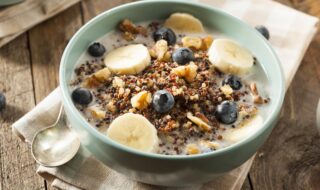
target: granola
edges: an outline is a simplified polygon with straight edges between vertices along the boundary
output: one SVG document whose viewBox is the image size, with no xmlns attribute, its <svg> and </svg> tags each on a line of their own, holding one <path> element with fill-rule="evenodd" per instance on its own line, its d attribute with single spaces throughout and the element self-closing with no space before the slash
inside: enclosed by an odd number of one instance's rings
<svg viewBox="0 0 320 190">
<path fill-rule="evenodd" d="M 241 89 L 235 90 L 228 84 L 221 84 L 227 75 L 223 73 L 213 66 L 208 57 L 208 50 L 214 40 L 213 35 L 207 34 L 198 37 L 178 34 L 176 44 L 170 46 L 165 39 L 153 43 L 152 34 L 162 26 L 163 22 L 152 22 L 147 25 L 135 25 L 130 20 L 126 19 L 119 23 L 119 30 L 113 34 L 114 43 L 110 46 L 114 49 L 119 46 L 138 43 L 143 39 L 151 57 L 151 64 L 141 72 L 136 74 L 117 75 L 111 73 L 104 63 L 104 58 L 92 58 L 80 64 L 75 69 L 75 75 L 69 86 L 74 88 L 81 87 L 89 88 L 93 95 L 93 102 L 89 105 L 76 105 L 90 123 L 100 131 L 107 130 L 111 122 L 117 117 L 126 113 L 140 114 L 146 118 L 155 126 L 159 140 L 159 147 L 156 153 L 169 155 L 180 154 L 198 154 L 213 151 L 223 147 L 223 137 L 219 131 L 228 131 L 228 127 L 235 128 L 244 120 L 248 120 L 256 115 L 261 104 L 268 103 L 269 99 L 263 97 L 259 94 L 255 83 L 250 83 L 244 80 Z M 215 114 L 218 106 L 225 101 L 234 102 L 238 105 L 239 118 L 231 125 L 221 123 Z M 165 90 L 174 96 L 174 106 L 168 113 L 158 113 L 152 106 L 152 97 L 158 90 Z M 195 56 L 194 60 L 184 65 L 180 65 L 172 59 L 174 51 L 181 47 L 191 48 Z"/>
</svg>

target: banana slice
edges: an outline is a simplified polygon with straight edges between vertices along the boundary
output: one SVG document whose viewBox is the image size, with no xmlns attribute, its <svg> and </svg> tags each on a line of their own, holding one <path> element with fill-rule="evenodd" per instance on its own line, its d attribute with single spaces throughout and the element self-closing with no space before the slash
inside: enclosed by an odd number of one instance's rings
<svg viewBox="0 0 320 190">
<path fill-rule="evenodd" d="M 263 118 L 259 115 L 257 115 L 252 118 L 252 119 L 247 121 L 240 126 L 231 130 L 227 132 L 222 135 L 224 140 L 228 141 L 232 143 L 238 142 L 246 138 L 247 138 L 253 134 L 254 134 L 261 128 L 263 123 Z"/>
<path fill-rule="evenodd" d="M 158 138 L 156 129 L 144 116 L 137 114 L 130 113 L 126 113 L 116 118 L 110 125 L 107 131 L 107 136 L 113 140 L 119 143 L 132 148 L 135 149 L 146 152 L 156 152 L 158 145 Z"/>
<path fill-rule="evenodd" d="M 238 74 L 244 74 L 248 72 L 253 65 L 254 61 L 254 59 L 251 53 L 246 49 L 234 41 L 229 39 L 216 39 L 218 40 L 214 40 L 211 46 L 208 51 L 208 54 L 209 60 L 216 68 L 225 73 Z"/>
<path fill-rule="evenodd" d="M 105 64 L 113 73 L 122 75 L 123 74 L 136 74 L 142 71 L 148 66 L 149 66 L 151 62 L 151 58 L 148 50 L 144 45 L 140 44 L 135 44 L 133 45 L 129 45 L 122 47 L 116 49 L 110 52 L 105 56 L 104 61 Z"/>
<path fill-rule="evenodd" d="M 195 33 L 199 33 L 204 32 L 204 28 L 200 20 L 189 14 L 185 13 L 172 13 L 169 18 L 165 21 L 164 26 L 173 29 L 175 32 L 180 33 L 186 32 Z"/>
</svg>

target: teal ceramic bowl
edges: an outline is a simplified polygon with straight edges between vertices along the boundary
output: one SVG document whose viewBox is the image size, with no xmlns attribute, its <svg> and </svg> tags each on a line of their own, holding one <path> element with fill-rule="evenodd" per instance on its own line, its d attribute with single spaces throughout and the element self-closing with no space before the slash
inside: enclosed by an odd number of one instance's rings
<svg viewBox="0 0 320 190">
<path fill-rule="evenodd" d="M 0 6 L 6 6 L 18 3 L 22 2 L 24 0 L 0 0 Z"/>
<path fill-rule="evenodd" d="M 78 134 L 82 143 L 95 157 L 114 170 L 130 178 L 141 182 L 158 185 L 175 186 L 181 186 L 201 183 L 212 180 L 215 177 L 234 169 L 242 164 L 252 156 L 265 141 L 271 132 L 277 120 L 283 102 L 284 94 L 284 80 L 279 61 L 275 53 L 266 40 L 254 29 L 236 18 L 220 10 L 192 2 L 163 0 L 157 0 L 153 1 L 142 1 L 124 5 L 105 12 L 94 18 L 86 24 L 73 36 L 65 50 L 61 61 L 60 74 L 60 84 L 62 92 L 62 99 L 68 117 L 72 127 Z M 76 108 L 71 100 L 69 84 L 78 58 L 87 48 L 89 44 L 110 31 L 115 29 L 120 21 L 125 18 L 131 19 L 135 22 L 157 19 L 165 19 L 173 12 L 187 12 L 197 17 L 203 21 L 204 25 L 220 32 L 232 38 L 245 45 L 257 58 L 260 62 L 268 78 L 270 87 L 271 110 L 264 122 L 262 127 L 257 133 L 242 141 L 226 148 L 209 153 L 187 156 L 171 156 L 140 152 L 123 146 L 112 141 L 89 125 L 89 124 Z"/>
</svg>

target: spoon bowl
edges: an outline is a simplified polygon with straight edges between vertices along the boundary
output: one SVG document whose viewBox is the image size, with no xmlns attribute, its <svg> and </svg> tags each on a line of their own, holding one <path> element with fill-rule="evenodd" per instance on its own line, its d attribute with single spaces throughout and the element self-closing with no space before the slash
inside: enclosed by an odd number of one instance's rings
<svg viewBox="0 0 320 190">
<path fill-rule="evenodd" d="M 57 121 L 52 125 L 38 132 L 35 136 L 32 142 L 32 154 L 35 160 L 41 165 L 50 167 L 63 165 L 74 157 L 78 150 L 80 146 L 80 142 L 76 134 L 68 128 L 63 110 L 63 107 L 61 107 Z"/>
</svg>

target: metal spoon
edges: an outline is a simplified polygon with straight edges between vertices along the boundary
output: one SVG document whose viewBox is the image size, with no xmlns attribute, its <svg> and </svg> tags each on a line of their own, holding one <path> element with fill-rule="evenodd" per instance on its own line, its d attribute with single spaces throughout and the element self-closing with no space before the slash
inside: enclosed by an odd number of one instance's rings
<svg viewBox="0 0 320 190">
<path fill-rule="evenodd" d="M 50 167 L 63 165 L 72 159 L 76 154 L 80 146 L 80 142 L 78 138 L 75 133 L 70 130 L 67 126 L 66 120 L 64 112 L 63 106 L 61 106 L 57 120 L 54 124 L 38 132 L 33 139 L 31 146 L 32 154 L 35 160 L 41 165 Z"/>
</svg>

